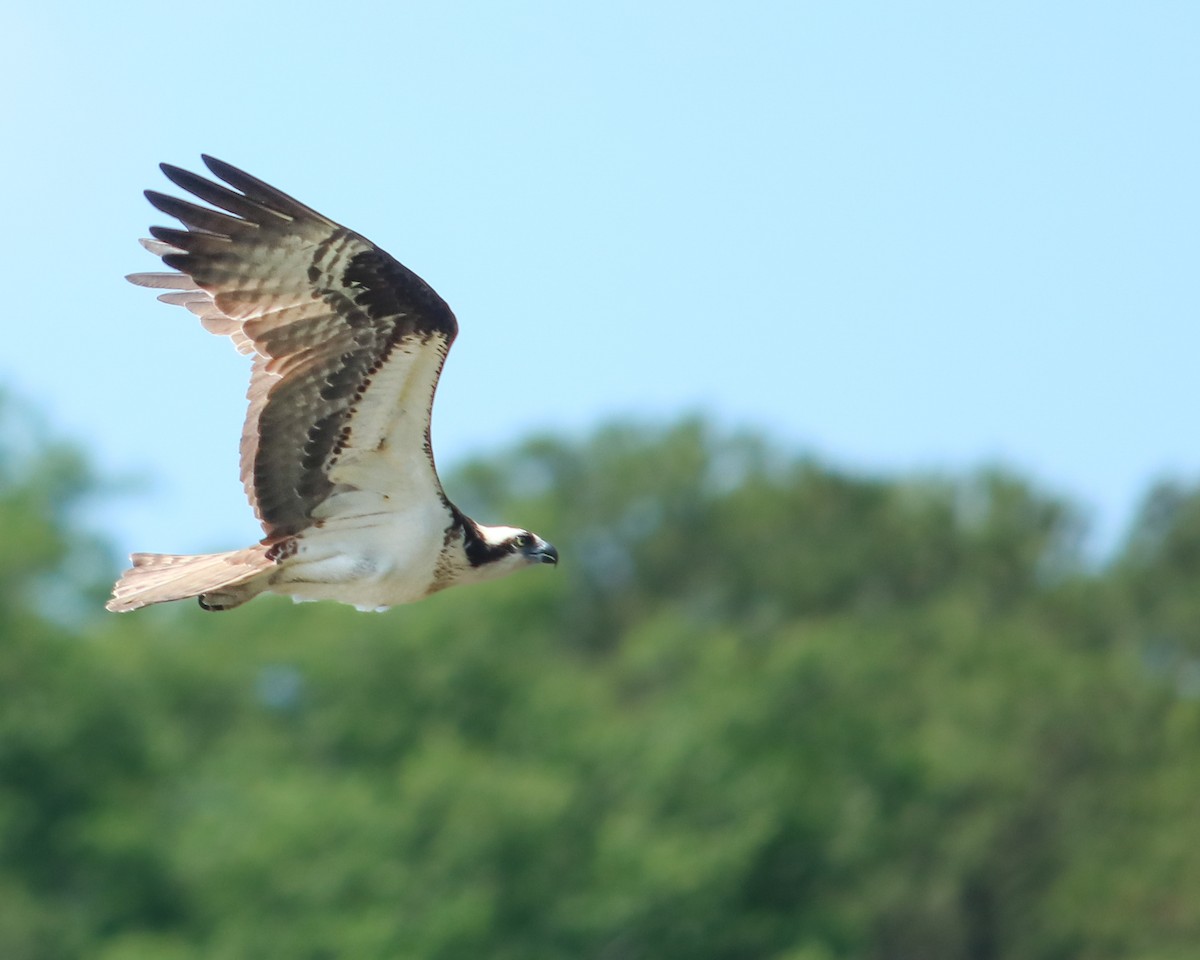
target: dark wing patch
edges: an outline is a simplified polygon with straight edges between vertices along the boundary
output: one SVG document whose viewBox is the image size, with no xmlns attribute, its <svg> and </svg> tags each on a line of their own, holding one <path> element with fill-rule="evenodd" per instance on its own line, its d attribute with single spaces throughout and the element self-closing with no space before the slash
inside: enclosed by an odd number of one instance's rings
<svg viewBox="0 0 1200 960">
<path fill-rule="evenodd" d="M 431 351 L 432 381 L 420 384 L 432 399 L 442 360 L 458 330 L 454 315 L 444 301 L 420 278 L 378 247 L 269 185 L 225 163 L 205 156 L 204 162 L 224 185 L 165 163 L 161 168 L 170 180 L 217 210 L 150 190 L 145 195 L 156 208 L 179 220 L 187 229 L 154 227 L 145 245 L 177 273 L 139 273 L 128 278 L 136 284 L 172 291 L 159 297 L 195 312 L 210 331 L 232 337 L 242 350 L 256 354 L 248 393 L 249 407 L 242 440 L 242 478 L 252 505 L 269 537 L 284 537 L 310 525 L 313 512 L 335 490 L 328 472 L 350 440 L 355 404 L 361 402 L 375 373 L 398 345 Z M 424 405 L 418 436 L 428 434 L 428 403 Z M 431 481 L 440 495 L 436 474 Z"/>
</svg>

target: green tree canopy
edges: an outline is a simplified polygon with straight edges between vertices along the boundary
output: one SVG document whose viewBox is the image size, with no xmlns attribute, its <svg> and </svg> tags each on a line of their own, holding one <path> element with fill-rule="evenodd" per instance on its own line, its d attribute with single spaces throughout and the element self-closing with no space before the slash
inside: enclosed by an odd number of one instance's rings
<svg viewBox="0 0 1200 960">
<path fill-rule="evenodd" d="M 0 572 L 0 955 L 9 958 L 331 958 L 725 960 L 1186 958 L 1200 939 L 1200 848 L 1195 799 L 1200 782 L 1200 690 L 1194 568 L 1200 565 L 1200 491 L 1167 486 L 1152 493 L 1119 557 L 1099 569 L 1082 561 L 1077 509 L 1012 474 L 991 470 L 963 477 L 863 477 L 793 454 L 755 433 L 721 433 L 699 419 L 665 427 L 610 425 L 581 440 L 539 437 L 455 471 L 446 486 L 473 516 L 514 521 L 551 535 L 564 556 L 559 569 L 444 594 L 379 616 L 267 597 L 228 614 L 207 615 L 190 605 L 76 622 L 47 616 L 30 578 L 64 579 L 81 596 L 87 588 L 63 573 L 87 546 L 69 505 L 92 484 L 78 455 L 25 439 L 0 442 L 0 518 L 13 533 Z M 28 546 L 39 559 L 33 568 L 12 560 Z"/>
</svg>

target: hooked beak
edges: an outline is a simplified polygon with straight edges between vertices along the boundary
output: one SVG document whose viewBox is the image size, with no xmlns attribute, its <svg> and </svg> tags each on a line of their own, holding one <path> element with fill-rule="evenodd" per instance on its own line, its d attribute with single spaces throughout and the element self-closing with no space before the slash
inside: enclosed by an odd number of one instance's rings
<svg viewBox="0 0 1200 960">
<path fill-rule="evenodd" d="M 558 552 L 553 545 L 546 543 L 535 554 L 538 558 L 539 563 L 557 565 L 558 559 Z"/>
</svg>

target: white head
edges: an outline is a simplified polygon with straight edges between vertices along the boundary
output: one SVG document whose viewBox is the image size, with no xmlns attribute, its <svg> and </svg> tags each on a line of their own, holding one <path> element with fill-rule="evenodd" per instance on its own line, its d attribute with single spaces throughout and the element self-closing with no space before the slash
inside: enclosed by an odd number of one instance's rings
<svg viewBox="0 0 1200 960">
<path fill-rule="evenodd" d="M 473 580 L 491 579 L 509 574 L 533 565 L 558 563 L 558 553 L 555 547 L 528 530 L 507 526 L 491 526 L 478 524 L 465 518 L 463 547 L 470 567 L 469 578 Z"/>
</svg>

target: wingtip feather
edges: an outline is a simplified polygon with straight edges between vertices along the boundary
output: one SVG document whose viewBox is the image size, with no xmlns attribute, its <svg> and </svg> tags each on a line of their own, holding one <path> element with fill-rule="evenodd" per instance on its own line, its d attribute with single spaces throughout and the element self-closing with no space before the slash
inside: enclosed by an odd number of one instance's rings
<svg viewBox="0 0 1200 960">
<path fill-rule="evenodd" d="M 227 182 L 231 182 L 229 178 L 224 175 L 227 171 L 235 176 L 244 172 L 232 165 L 213 156 L 202 152 L 201 157 L 202 161 L 211 173 L 219 177 Z"/>
<path fill-rule="evenodd" d="M 140 238 L 139 243 L 145 249 L 156 256 L 161 256 L 171 253 L 182 253 L 186 252 L 179 248 L 155 239 L 147 238 Z"/>
</svg>

